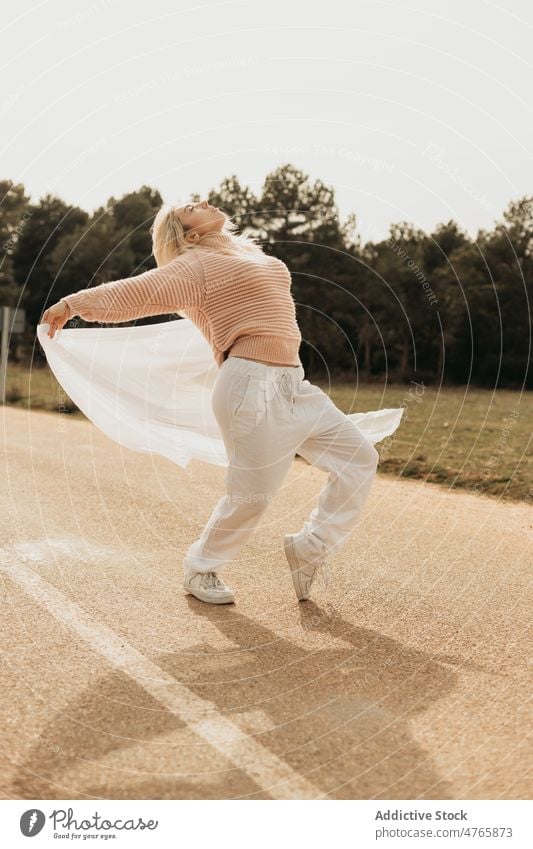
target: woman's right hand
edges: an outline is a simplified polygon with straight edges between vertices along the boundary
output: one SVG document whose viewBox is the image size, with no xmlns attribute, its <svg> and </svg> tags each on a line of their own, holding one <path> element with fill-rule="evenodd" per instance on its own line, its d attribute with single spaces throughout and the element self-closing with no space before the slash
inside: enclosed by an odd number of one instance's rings
<svg viewBox="0 0 533 849">
<path fill-rule="evenodd" d="M 61 300 L 60 301 L 48 308 L 43 314 L 39 323 L 49 323 L 50 327 L 49 328 L 48 334 L 50 338 L 54 338 L 55 332 L 63 327 L 65 323 L 69 320 L 71 312 L 69 305 L 65 301 Z"/>
</svg>

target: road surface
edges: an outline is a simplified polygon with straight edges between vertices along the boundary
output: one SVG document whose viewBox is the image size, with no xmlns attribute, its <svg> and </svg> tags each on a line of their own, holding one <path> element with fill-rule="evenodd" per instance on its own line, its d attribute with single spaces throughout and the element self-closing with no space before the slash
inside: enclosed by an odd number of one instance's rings
<svg viewBox="0 0 533 849">
<path fill-rule="evenodd" d="M 183 555 L 223 493 L 223 469 L 193 461 L 186 471 L 162 458 L 124 450 L 87 422 L 56 414 L 2 407 L 3 427 L 0 561 L 3 599 L 1 714 L 3 718 L 1 798 L 96 799 L 274 798 L 279 799 L 515 799 L 530 796 L 528 730 L 531 726 L 527 672 L 531 565 L 533 561 L 533 508 L 378 475 L 360 523 L 347 547 L 330 561 L 332 577 L 327 591 L 318 577 L 312 601 L 297 602 L 282 548 L 283 533 L 297 531 L 314 504 L 326 475 L 297 458 L 280 492 L 265 514 L 259 529 L 224 575 L 237 594 L 236 605 L 209 606 L 186 594 L 181 585 Z"/>
</svg>

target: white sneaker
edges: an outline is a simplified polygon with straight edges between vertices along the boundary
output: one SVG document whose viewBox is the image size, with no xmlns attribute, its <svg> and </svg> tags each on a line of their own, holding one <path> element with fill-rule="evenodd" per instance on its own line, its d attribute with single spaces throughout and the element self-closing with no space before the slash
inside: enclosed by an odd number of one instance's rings
<svg viewBox="0 0 533 849">
<path fill-rule="evenodd" d="M 297 534 L 288 534 L 284 536 L 284 548 L 286 557 L 290 567 L 294 586 L 298 600 L 309 600 L 311 587 L 318 572 L 321 568 L 324 568 L 325 587 L 327 588 L 329 577 L 329 570 L 324 560 L 322 563 L 313 563 L 302 561 L 297 557 L 294 546 L 294 540 Z"/>
<path fill-rule="evenodd" d="M 207 572 L 193 572 L 184 577 L 183 586 L 188 592 L 200 600 L 209 603 L 219 604 L 235 602 L 233 590 L 225 584 L 215 571 L 209 571 Z"/>
</svg>

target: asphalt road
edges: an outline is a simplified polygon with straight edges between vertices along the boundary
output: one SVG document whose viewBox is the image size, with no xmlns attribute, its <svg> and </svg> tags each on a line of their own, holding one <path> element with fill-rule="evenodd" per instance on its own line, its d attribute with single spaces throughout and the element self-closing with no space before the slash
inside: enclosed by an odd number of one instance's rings
<svg viewBox="0 0 533 849">
<path fill-rule="evenodd" d="M 0 572 L 2 579 L 1 798 L 32 799 L 336 798 L 341 799 L 518 799 L 532 795 L 526 767 L 531 763 L 528 652 L 533 552 L 533 508 L 378 475 L 359 526 L 346 548 L 330 561 L 333 576 L 326 591 L 319 580 L 312 601 L 297 602 L 282 548 L 283 533 L 297 530 L 313 506 L 326 475 L 298 459 L 255 535 L 224 575 L 238 595 L 236 605 L 209 606 L 186 594 L 181 585 L 183 553 L 202 528 L 223 490 L 223 469 L 193 461 L 186 471 L 164 459 L 122 449 L 87 422 L 52 414 L 3 408 Z"/>
</svg>

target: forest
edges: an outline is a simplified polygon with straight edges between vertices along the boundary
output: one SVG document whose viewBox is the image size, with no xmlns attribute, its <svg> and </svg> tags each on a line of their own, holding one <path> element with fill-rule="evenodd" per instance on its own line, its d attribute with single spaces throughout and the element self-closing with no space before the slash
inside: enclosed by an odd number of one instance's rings
<svg viewBox="0 0 533 849">
<path fill-rule="evenodd" d="M 236 223 L 241 231 L 254 235 L 265 251 L 282 259 L 291 271 L 293 295 L 302 336 L 300 356 L 309 378 L 354 378 L 366 382 L 393 381 L 519 389 L 532 388 L 531 355 L 531 305 L 533 293 L 533 196 L 512 199 L 490 231 L 480 230 L 473 239 L 452 220 L 441 223 L 429 234 L 404 221 L 391 223 L 387 239 L 363 242 L 358 231 L 355 211 L 341 221 L 333 188 L 309 176 L 289 162 L 268 173 L 257 196 L 233 174 L 207 193 L 207 200 L 223 209 Z M 108 202 L 91 213 L 49 194 L 32 203 L 22 184 L 0 180 L 0 303 L 25 309 L 27 326 L 23 336 L 10 338 L 10 357 L 16 362 L 35 354 L 35 329 L 44 309 L 67 294 L 94 285 L 133 276 L 155 266 L 149 229 L 163 200 L 158 190 L 147 185 Z M 178 319 L 177 315 L 146 318 L 128 324 Z"/>
</svg>

